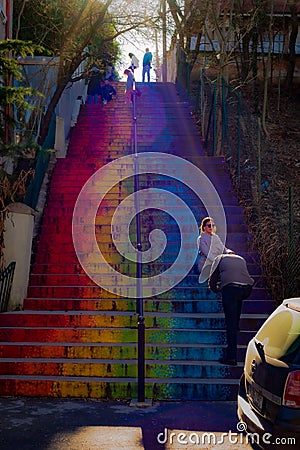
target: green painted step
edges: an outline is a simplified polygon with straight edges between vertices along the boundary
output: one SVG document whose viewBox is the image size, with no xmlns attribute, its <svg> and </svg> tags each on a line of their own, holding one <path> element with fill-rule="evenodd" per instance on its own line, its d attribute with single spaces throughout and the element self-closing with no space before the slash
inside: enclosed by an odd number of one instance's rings
<svg viewBox="0 0 300 450">
<path fill-rule="evenodd" d="M 137 398 L 138 386 L 135 378 L 122 379 L 122 378 L 85 378 L 58 376 L 53 377 L 47 376 L 42 377 L 26 376 L 19 376 L 16 378 L 12 375 L 0 376 L 0 395 L 5 396 L 14 391 L 16 396 L 49 397 L 68 397 L 72 398 L 127 399 Z M 167 378 L 145 379 L 145 397 L 157 400 L 163 399 L 180 400 L 203 400 L 204 398 L 210 401 L 217 399 L 220 401 L 235 401 L 237 396 L 238 386 L 238 379 L 229 379 L 225 382 L 223 378 L 208 380 L 210 379 Z"/>
<path fill-rule="evenodd" d="M 2 342 L 0 345 L 1 354 L 3 358 L 22 358 L 27 360 L 29 356 L 36 359 L 43 358 L 50 358 L 54 359 L 59 358 L 86 359 L 108 359 L 111 361 L 115 360 L 132 359 L 137 360 L 138 350 L 136 342 L 130 342 L 125 345 L 121 342 L 93 342 L 69 343 L 63 342 L 59 343 L 51 342 Z M 160 343 L 152 344 L 145 343 L 145 359 L 165 360 L 168 365 L 170 361 L 179 359 L 189 361 L 218 361 L 222 355 L 225 345 L 219 344 L 213 344 L 179 343 L 174 346 L 170 343 Z M 238 345 L 238 361 L 242 361 L 245 355 L 246 349 L 246 345 Z"/>
<path fill-rule="evenodd" d="M 56 343 L 63 342 L 110 342 L 123 342 L 123 344 L 137 342 L 137 328 L 128 329 L 124 328 L 105 328 L 101 327 L 95 328 L 47 328 L 43 327 L 39 328 L 25 327 L 0 327 L 0 337 L 1 341 L 14 342 L 24 341 L 25 342 L 46 342 L 53 341 L 54 337 Z M 163 342 L 168 342 L 173 345 L 182 344 L 189 342 L 196 344 L 225 344 L 225 330 L 211 329 L 184 329 L 174 330 L 171 328 L 164 329 L 152 328 L 148 328 L 145 332 L 147 344 L 155 344 Z M 248 343 L 255 333 L 255 330 L 247 331 L 241 330 L 239 334 L 239 344 L 244 344 Z"/>
<path fill-rule="evenodd" d="M 22 375 L 39 376 L 45 376 L 86 377 L 107 377 L 136 378 L 138 375 L 138 367 L 137 360 L 127 359 L 118 360 L 104 359 L 76 359 L 56 358 L 55 360 L 42 358 L 28 358 L 24 360 L 23 358 L 3 358 L 0 362 L 0 375 L 18 375 L 21 369 Z M 145 376 L 148 378 L 157 378 L 158 374 L 164 374 L 169 377 L 198 378 L 205 379 L 219 378 L 223 377 L 224 381 L 232 376 L 241 377 L 243 365 L 228 368 L 216 361 L 195 361 L 179 360 L 165 361 L 149 359 L 145 363 Z"/>
<path fill-rule="evenodd" d="M 45 326 L 45 327 L 70 328 L 108 328 L 110 329 L 119 328 L 129 329 L 137 327 L 137 316 L 131 312 L 125 311 L 95 311 L 91 313 L 90 311 L 41 311 L 27 312 L 5 313 L 0 315 L 0 325 L 20 327 L 29 327 L 33 328 Z M 224 330 L 225 324 L 223 312 L 215 313 L 206 313 L 202 315 L 195 313 L 160 312 L 144 312 L 146 329 L 165 329 L 169 328 L 174 332 L 178 330 L 184 329 L 203 330 L 201 329 Z M 242 328 L 250 330 L 259 328 L 263 321 L 267 319 L 268 315 L 264 314 L 242 314 L 240 323 Z"/>
<path fill-rule="evenodd" d="M 48 311 L 58 311 L 62 310 L 69 311 L 127 311 L 136 312 L 136 299 L 102 299 L 98 300 L 92 299 L 62 299 L 58 298 L 50 299 L 26 298 L 24 308 L 27 311 L 31 310 Z M 223 311 L 221 299 L 213 301 L 209 299 L 203 299 L 199 300 L 195 299 L 174 299 L 165 300 L 162 298 L 154 300 L 144 300 L 144 308 L 145 312 L 161 312 L 174 311 L 182 313 L 191 312 L 200 314 L 209 313 L 214 313 Z M 272 301 L 263 299 L 259 300 L 250 299 L 243 302 L 243 312 L 248 313 L 257 313 L 260 311 L 267 313 L 273 312 L 274 307 Z"/>
</svg>

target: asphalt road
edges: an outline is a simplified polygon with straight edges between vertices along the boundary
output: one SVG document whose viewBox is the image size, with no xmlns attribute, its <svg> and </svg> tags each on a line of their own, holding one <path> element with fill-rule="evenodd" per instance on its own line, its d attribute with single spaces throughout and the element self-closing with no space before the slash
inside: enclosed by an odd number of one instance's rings
<svg viewBox="0 0 300 450">
<path fill-rule="evenodd" d="M 237 432 L 238 422 L 235 402 L 156 402 L 143 405 L 114 401 L 32 398 L 0 398 L 0 450 L 147 450 L 236 449 L 252 449 L 245 436 Z"/>
</svg>

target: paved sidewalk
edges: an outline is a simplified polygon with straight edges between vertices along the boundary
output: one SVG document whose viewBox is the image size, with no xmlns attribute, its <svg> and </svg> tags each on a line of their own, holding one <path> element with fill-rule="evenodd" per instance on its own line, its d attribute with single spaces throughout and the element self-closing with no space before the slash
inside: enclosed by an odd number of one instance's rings
<svg viewBox="0 0 300 450">
<path fill-rule="evenodd" d="M 236 449 L 252 449 L 242 434 L 228 434 L 237 433 L 236 402 L 156 402 L 152 405 L 143 407 L 137 406 L 132 406 L 127 402 L 88 400 L 80 400 L 37 398 L 0 398 L 0 450 L 159 450 L 212 449 L 219 450 Z"/>
</svg>

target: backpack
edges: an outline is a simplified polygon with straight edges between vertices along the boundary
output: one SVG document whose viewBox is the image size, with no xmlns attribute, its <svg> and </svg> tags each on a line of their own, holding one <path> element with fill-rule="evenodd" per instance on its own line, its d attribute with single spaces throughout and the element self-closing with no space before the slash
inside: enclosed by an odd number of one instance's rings
<svg viewBox="0 0 300 450">
<path fill-rule="evenodd" d="M 139 67 L 139 62 L 138 58 L 134 55 L 132 57 L 132 64 L 133 64 L 135 69 Z"/>
</svg>

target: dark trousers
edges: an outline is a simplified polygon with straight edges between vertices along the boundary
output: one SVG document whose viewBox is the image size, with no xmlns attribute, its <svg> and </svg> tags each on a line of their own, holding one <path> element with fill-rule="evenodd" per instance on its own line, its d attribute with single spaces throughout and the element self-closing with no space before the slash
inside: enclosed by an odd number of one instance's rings
<svg viewBox="0 0 300 450">
<path fill-rule="evenodd" d="M 227 344 L 227 359 L 237 360 L 237 337 L 242 306 L 242 303 L 244 299 L 248 298 L 252 290 L 252 286 L 248 285 L 242 286 L 238 286 L 233 284 L 229 284 L 222 288 L 222 300 L 223 308 L 225 316 L 226 332 Z"/>
<path fill-rule="evenodd" d="M 143 66 L 142 73 L 142 82 L 146 81 L 145 80 L 145 76 L 147 75 L 148 82 L 150 82 L 150 69 L 151 69 L 150 65 L 145 65 L 147 66 Z"/>
</svg>

